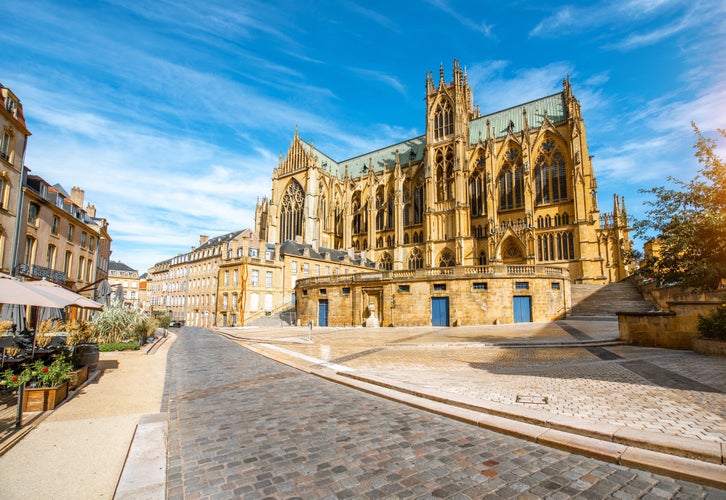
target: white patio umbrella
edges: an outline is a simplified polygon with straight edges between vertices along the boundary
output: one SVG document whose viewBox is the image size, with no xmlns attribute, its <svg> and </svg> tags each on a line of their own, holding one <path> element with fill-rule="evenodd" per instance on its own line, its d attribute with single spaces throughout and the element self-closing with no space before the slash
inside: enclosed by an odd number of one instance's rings
<svg viewBox="0 0 726 500">
<path fill-rule="evenodd" d="M 39 289 L 44 293 L 55 296 L 67 301 L 67 305 L 90 309 L 95 309 L 99 310 L 103 308 L 103 305 L 74 292 L 59 285 L 55 284 L 44 279 L 37 281 L 25 282 L 24 284 L 35 289 Z"/>
<path fill-rule="evenodd" d="M 0 274 L 0 303 L 5 304 L 17 304 L 46 307 L 63 308 L 72 302 L 38 287 L 32 287 L 8 275 Z"/>
</svg>

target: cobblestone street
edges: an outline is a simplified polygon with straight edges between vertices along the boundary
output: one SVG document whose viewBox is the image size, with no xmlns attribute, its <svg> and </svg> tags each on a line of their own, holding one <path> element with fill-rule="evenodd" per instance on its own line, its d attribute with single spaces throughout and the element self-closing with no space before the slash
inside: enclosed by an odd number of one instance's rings
<svg viewBox="0 0 726 500">
<path fill-rule="evenodd" d="M 594 498 L 634 498 L 646 495 L 652 498 L 726 498 L 726 492 L 580 456 L 484 430 L 328 382 L 254 353 L 206 329 L 183 328 L 169 352 L 164 410 L 170 412 L 167 488 L 168 498 L 382 498 L 386 497 L 457 498 L 512 498 L 571 497 Z M 356 353 L 332 351 L 327 353 L 333 361 Z M 366 356 L 354 356 L 345 363 L 354 366 L 364 362 Z M 415 356 L 415 351 L 404 347 L 394 351 Z M 459 349 L 459 356 L 466 356 L 466 350 Z"/>
</svg>

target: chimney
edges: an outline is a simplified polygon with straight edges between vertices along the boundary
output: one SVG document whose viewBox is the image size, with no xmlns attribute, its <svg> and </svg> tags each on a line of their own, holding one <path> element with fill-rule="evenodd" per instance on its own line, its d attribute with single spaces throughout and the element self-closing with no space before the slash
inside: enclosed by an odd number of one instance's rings
<svg viewBox="0 0 726 500">
<path fill-rule="evenodd" d="M 199 239 L 200 243 L 200 246 L 204 245 L 208 240 L 210 238 L 206 235 L 200 235 Z"/>
<path fill-rule="evenodd" d="M 84 190 L 83 190 L 76 186 L 73 186 L 71 190 L 71 201 L 76 205 L 82 209 L 84 202 Z"/>
<path fill-rule="evenodd" d="M 95 218 L 96 216 L 96 210 L 95 205 L 93 205 L 89 203 L 86 208 L 86 212 L 91 218 Z"/>
</svg>

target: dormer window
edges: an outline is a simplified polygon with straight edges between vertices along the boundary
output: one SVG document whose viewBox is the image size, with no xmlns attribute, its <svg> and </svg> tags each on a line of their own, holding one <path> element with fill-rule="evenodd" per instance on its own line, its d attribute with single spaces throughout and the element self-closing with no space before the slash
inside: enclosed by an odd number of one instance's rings
<svg viewBox="0 0 726 500">
<path fill-rule="evenodd" d="M 17 102 L 11 97 L 9 95 L 6 99 L 5 105 L 6 109 L 12 116 L 16 117 L 17 106 Z"/>
</svg>

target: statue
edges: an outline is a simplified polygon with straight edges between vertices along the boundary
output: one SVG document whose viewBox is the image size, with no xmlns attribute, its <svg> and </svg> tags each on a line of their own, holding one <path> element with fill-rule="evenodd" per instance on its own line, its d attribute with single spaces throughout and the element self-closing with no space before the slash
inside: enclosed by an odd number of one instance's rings
<svg viewBox="0 0 726 500">
<path fill-rule="evenodd" d="M 369 315 L 365 322 L 365 326 L 368 327 L 376 328 L 380 327 L 380 322 L 376 315 L 376 308 L 374 303 L 370 301 L 368 308 Z"/>
</svg>

